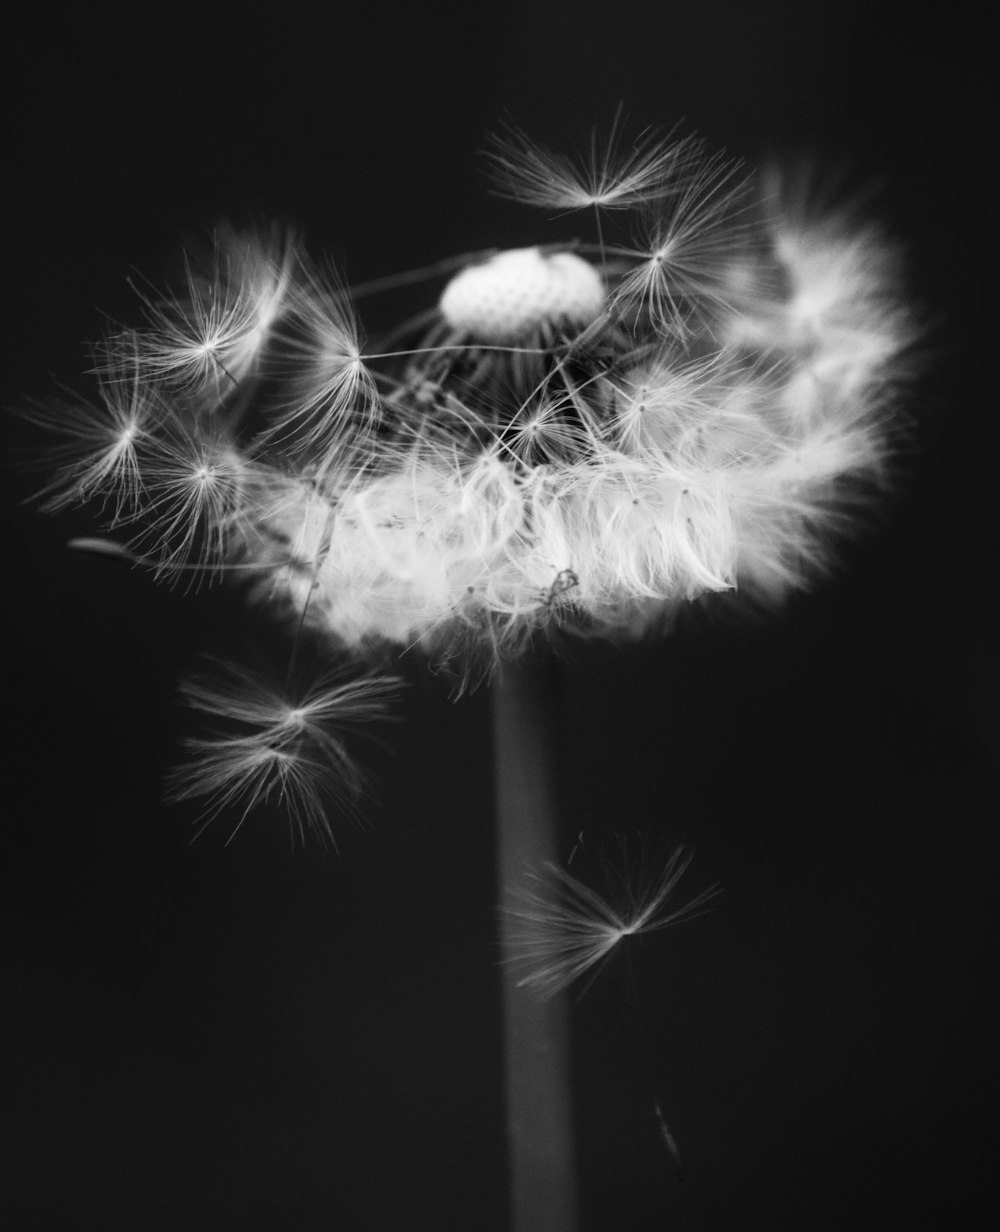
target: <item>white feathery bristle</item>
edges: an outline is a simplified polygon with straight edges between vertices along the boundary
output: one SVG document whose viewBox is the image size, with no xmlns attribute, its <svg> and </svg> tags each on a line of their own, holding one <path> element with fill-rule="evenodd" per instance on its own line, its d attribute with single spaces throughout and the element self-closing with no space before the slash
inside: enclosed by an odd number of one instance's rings
<svg viewBox="0 0 1000 1232">
<path fill-rule="evenodd" d="M 482 264 L 466 267 L 447 284 L 438 305 L 447 324 L 483 343 L 500 344 L 523 341 L 543 329 L 563 324 L 583 328 L 595 321 L 604 307 L 605 289 L 597 269 L 581 258 L 567 251 L 544 255 L 538 247 L 504 251 Z"/>
</svg>

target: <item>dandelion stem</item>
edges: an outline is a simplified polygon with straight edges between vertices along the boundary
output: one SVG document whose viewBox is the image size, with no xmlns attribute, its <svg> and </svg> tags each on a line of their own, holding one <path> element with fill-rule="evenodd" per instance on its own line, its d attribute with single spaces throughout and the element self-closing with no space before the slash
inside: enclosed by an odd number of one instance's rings
<svg viewBox="0 0 1000 1232">
<path fill-rule="evenodd" d="M 511 1232 L 574 1232 L 578 1226 L 570 1086 L 569 1012 L 564 994 L 541 1000 L 519 984 L 512 962 L 504 962 L 505 1067 Z M 555 666 L 550 660 L 527 658 L 516 664 L 504 664 L 493 689 L 494 739 L 496 778 L 498 869 L 501 894 L 522 877 L 526 864 L 541 870 L 558 859 L 555 771 Z M 504 912 L 501 937 L 506 960 L 515 952 L 511 919 Z M 541 891 L 558 894 L 555 879 Z"/>
</svg>

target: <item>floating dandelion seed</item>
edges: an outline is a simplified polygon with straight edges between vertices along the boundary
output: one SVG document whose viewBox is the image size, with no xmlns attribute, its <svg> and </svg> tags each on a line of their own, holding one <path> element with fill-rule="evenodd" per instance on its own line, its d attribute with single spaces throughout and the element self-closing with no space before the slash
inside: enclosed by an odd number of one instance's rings
<svg viewBox="0 0 1000 1232">
<path fill-rule="evenodd" d="M 280 686 L 267 676 L 233 664 L 215 663 L 210 672 L 192 676 L 181 685 L 182 699 L 217 725 L 211 733 L 188 739 L 189 763 L 173 775 L 170 786 L 173 799 L 204 798 L 208 803 L 206 819 L 233 808 L 242 813 L 233 833 L 239 829 L 251 808 L 264 800 L 276 801 L 287 809 L 303 841 L 309 833 L 324 843 L 335 843 L 330 820 L 331 804 L 341 812 L 352 811 L 364 788 L 364 779 L 350 755 L 344 738 L 383 714 L 398 682 L 372 673 L 346 679 L 342 671 L 322 670 L 303 687 Z"/>
<path fill-rule="evenodd" d="M 679 906 L 672 905 L 676 887 L 691 863 L 692 855 L 678 847 L 663 864 L 653 865 L 631 855 L 623 843 L 619 861 L 608 860 L 603 867 L 603 886 L 596 888 L 557 865 L 549 864 L 541 871 L 527 869 L 524 882 L 509 889 L 509 903 L 503 908 L 511 920 L 511 952 L 508 959 L 519 973 L 518 984 L 549 998 L 588 974 L 594 977 L 625 941 L 665 929 L 701 914 L 707 903 L 721 891 L 713 886 Z"/>
</svg>

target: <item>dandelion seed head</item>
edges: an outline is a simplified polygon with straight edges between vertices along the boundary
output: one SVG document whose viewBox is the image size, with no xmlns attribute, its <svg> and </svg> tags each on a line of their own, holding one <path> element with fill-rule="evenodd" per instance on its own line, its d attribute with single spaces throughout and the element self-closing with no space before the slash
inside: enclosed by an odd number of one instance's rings
<svg viewBox="0 0 1000 1232">
<path fill-rule="evenodd" d="M 562 158 L 515 132 L 496 143 L 491 162 L 502 191 L 531 206 L 593 210 L 594 238 L 447 259 L 396 280 L 427 289 L 422 310 L 370 341 L 355 293 L 290 235 L 220 231 L 205 268 L 187 259 L 179 290 L 140 293 L 144 325 L 114 331 L 98 349 L 96 397 L 27 408 L 24 414 L 54 438 L 42 500 L 52 510 L 95 499 L 127 554 L 177 585 L 234 573 L 298 635 L 321 636 L 332 654 L 373 655 L 419 647 L 452 664 L 493 665 L 548 634 L 629 638 L 660 629 L 681 604 L 732 589 L 773 604 L 828 570 L 832 552 L 891 469 L 900 420 L 897 391 L 915 335 L 893 244 L 856 213 L 770 177 L 759 182 L 697 142 L 644 135 L 628 143 L 617 121 L 583 158 Z M 318 825 L 318 782 L 331 773 L 353 783 L 351 763 L 324 734 L 329 707 L 244 682 L 241 688 L 193 690 L 189 696 L 250 730 L 203 738 L 193 779 L 204 793 L 236 807 L 253 798 L 281 797 Z M 636 916 L 603 913 L 602 946 L 642 929 Z M 606 210 L 614 210 L 614 242 L 605 238 Z"/>
<path fill-rule="evenodd" d="M 130 548 L 171 579 L 238 566 L 258 574 L 253 593 L 347 647 L 469 644 L 478 636 L 497 655 L 548 628 L 633 636 L 648 619 L 702 594 L 741 588 L 776 599 L 815 576 L 857 500 L 850 485 L 883 474 L 891 449 L 894 381 L 913 331 L 879 232 L 835 215 L 813 219 L 799 192 L 783 212 L 777 192 L 753 212 L 746 175 L 691 142 L 656 144 L 650 139 L 612 158 L 593 149 L 588 193 L 633 210 L 634 244 L 594 244 L 595 262 L 567 249 L 520 248 L 441 267 L 451 275 L 436 304 L 388 345 L 368 347 L 348 287 L 289 240 L 225 234 L 205 275 L 189 269 L 186 294 L 146 303 L 152 329 L 119 333 L 106 345 L 101 372 L 104 419 L 85 429 L 70 415 L 74 449 L 49 489 L 53 506 L 93 493 L 113 501 L 113 517 L 139 526 Z M 521 145 L 522 168 L 543 172 L 541 148 Z M 193 363 L 195 353 L 215 355 L 210 369 Z"/>
</svg>

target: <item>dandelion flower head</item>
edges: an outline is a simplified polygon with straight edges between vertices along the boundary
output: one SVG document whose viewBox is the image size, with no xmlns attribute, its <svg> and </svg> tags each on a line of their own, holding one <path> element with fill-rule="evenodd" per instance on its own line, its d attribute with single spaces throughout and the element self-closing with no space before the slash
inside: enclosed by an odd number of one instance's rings
<svg viewBox="0 0 1000 1232">
<path fill-rule="evenodd" d="M 182 584 L 227 573 L 254 580 L 253 597 L 352 656 L 386 645 L 456 658 L 470 650 L 494 662 L 555 631 L 618 637 L 658 630 L 686 601 L 734 590 L 775 602 L 822 571 L 834 536 L 884 476 L 899 424 L 895 394 L 913 332 L 900 293 L 894 251 L 879 229 L 845 211 L 814 212 L 797 186 L 748 174 L 689 139 L 623 141 L 618 130 L 581 161 L 561 158 L 516 132 L 496 141 L 489 159 L 498 192 L 592 231 L 592 238 L 447 259 L 425 271 L 426 310 L 380 339 L 366 337 L 352 290 L 287 232 L 218 232 L 206 267 L 187 261 L 185 286 L 164 296 L 142 292 L 143 324 L 112 331 L 95 349 L 96 399 L 34 408 L 28 414 L 58 438 L 43 496 L 52 509 L 96 499 L 132 557 Z M 263 764 L 280 765 L 291 729 L 278 723 L 253 746 Z"/>
</svg>

